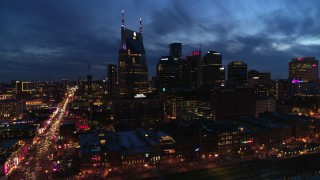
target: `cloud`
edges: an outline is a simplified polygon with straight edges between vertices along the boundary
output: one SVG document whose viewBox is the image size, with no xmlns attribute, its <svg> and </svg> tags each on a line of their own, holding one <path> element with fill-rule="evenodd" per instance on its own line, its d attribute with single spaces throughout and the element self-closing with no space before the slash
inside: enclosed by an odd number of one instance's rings
<svg viewBox="0 0 320 180">
<path fill-rule="evenodd" d="M 242 50 L 243 49 L 245 45 L 242 43 L 238 41 L 229 41 L 227 48 L 226 46 L 227 51 L 231 52 L 232 53 L 238 52 Z"/>
<path fill-rule="evenodd" d="M 295 41 L 298 43 L 302 45 L 308 46 L 312 45 L 310 46 L 316 45 L 320 45 L 320 38 L 318 37 L 303 37 L 299 38 Z"/>
<path fill-rule="evenodd" d="M 161 9 L 156 11 L 151 14 L 151 22 L 148 26 L 152 29 L 150 29 L 153 33 L 158 34 L 161 36 L 164 36 L 173 33 L 177 35 L 178 33 L 182 31 L 187 33 L 188 29 L 192 27 L 193 23 L 191 20 L 191 15 L 187 10 L 181 3 L 183 1 L 172 1 L 174 2 L 167 3 L 167 6 Z"/>
<path fill-rule="evenodd" d="M 286 51 L 290 50 L 291 46 L 292 45 L 286 44 L 282 44 L 272 43 L 272 47 L 278 51 Z"/>
<path fill-rule="evenodd" d="M 28 78 L 36 80 L 50 76 L 58 79 L 63 76 L 69 76 L 75 78 L 87 74 L 87 66 L 89 62 L 93 68 L 93 77 L 103 77 L 106 72 L 104 68 L 106 64 L 111 63 L 117 64 L 120 42 L 121 8 L 125 9 L 126 27 L 138 30 L 138 18 L 143 17 L 143 35 L 150 75 L 155 75 L 155 66 L 161 56 L 168 54 L 168 45 L 173 42 L 181 42 L 183 46 L 183 55 L 190 55 L 192 51 L 200 49 L 200 43 L 202 51 L 211 50 L 216 50 L 222 53 L 224 65 L 234 60 L 244 60 L 249 66 L 258 70 L 271 71 L 276 76 L 281 73 L 286 76 L 288 61 L 294 56 L 320 56 L 320 48 L 319 33 L 320 25 L 318 21 L 320 1 L 306 1 L 298 0 L 293 2 L 288 0 L 257 2 L 253 0 L 239 1 L 211 0 L 197 1 L 174 0 L 154 1 L 141 0 L 129 1 L 98 1 L 92 4 L 85 0 L 75 0 L 54 2 L 38 0 L 22 1 L 11 0 L 0 2 L 0 61 L 0 81 L 13 79 Z"/>
</svg>

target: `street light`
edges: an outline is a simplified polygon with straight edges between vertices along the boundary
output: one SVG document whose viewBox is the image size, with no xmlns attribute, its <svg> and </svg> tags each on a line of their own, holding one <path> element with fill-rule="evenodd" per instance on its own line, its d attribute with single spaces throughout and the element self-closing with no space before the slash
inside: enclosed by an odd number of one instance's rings
<svg viewBox="0 0 320 180">
<path fill-rule="evenodd" d="M 46 179 L 48 180 L 48 170 L 45 170 L 46 175 Z"/>
</svg>

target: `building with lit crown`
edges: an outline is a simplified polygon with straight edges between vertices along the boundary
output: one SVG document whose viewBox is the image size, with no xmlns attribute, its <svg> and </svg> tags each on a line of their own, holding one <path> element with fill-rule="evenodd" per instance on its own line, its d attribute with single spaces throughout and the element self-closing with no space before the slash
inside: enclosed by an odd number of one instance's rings
<svg viewBox="0 0 320 180">
<path fill-rule="evenodd" d="M 179 75 L 178 66 L 177 60 L 172 56 L 162 56 L 159 60 L 159 61 L 157 65 L 157 88 L 158 92 L 162 92 L 164 93 L 169 90 L 174 89 L 178 84 Z"/>
<path fill-rule="evenodd" d="M 208 53 L 203 57 L 203 61 L 201 63 L 202 81 L 202 85 L 205 86 L 224 85 L 225 77 L 225 70 L 223 66 L 222 65 L 222 57 L 221 53 L 214 51 L 208 51 Z"/>
<path fill-rule="evenodd" d="M 229 84 L 234 86 L 245 85 L 247 84 L 247 64 L 241 61 L 232 61 L 228 66 L 228 82 Z"/>
<path fill-rule="evenodd" d="M 186 59 L 186 69 L 185 73 L 186 73 L 187 86 L 190 87 L 198 87 L 201 83 L 201 69 L 200 71 L 201 65 L 201 51 L 193 51 L 191 56 L 187 56 Z"/>
<path fill-rule="evenodd" d="M 293 58 L 289 64 L 289 78 L 293 83 L 300 82 L 316 82 L 318 79 L 318 60 L 315 59 L 315 57 L 302 57 L 300 58 Z"/>
<path fill-rule="evenodd" d="M 142 29 L 141 22 L 141 17 L 140 20 L 140 32 L 133 31 L 124 27 L 124 11 L 122 11 L 122 16 L 121 39 L 121 47 L 119 51 L 118 69 L 118 73 L 119 93 L 122 95 L 129 94 L 148 93 L 148 69 L 146 61 L 146 55 L 143 43 Z"/>
</svg>

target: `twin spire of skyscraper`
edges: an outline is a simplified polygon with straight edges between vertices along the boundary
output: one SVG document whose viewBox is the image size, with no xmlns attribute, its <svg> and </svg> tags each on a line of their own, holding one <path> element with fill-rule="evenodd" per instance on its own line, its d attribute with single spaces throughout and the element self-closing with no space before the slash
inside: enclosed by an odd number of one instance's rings
<svg viewBox="0 0 320 180">
<path fill-rule="evenodd" d="M 124 27 L 124 10 L 122 8 L 122 25 L 121 25 L 123 29 Z"/>
<path fill-rule="evenodd" d="M 124 19 L 124 11 L 122 8 L 122 23 L 121 27 L 124 28 L 125 28 Z M 142 19 L 140 16 L 139 22 L 140 20 L 139 28 L 141 35 L 142 33 Z"/>
<path fill-rule="evenodd" d="M 128 29 L 130 28 L 125 28 L 124 19 L 124 12 L 122 9 L 122 14 L 121 37 L 121 47 L 119 51 L 118 71 L 118 75 L 119 93 L 123 95 L 128 94 L 139 94 L 148 92 L 148 69 L 146 61 L 146 54 L 145 49 L 143 44 L 142 29 L 142 20 L 140 17 L 139 30 L 138 32 Z"/>
<path fill-rule="evenodd" d="M 124 11 L 122 8 L 122 17 L 121 32 L 121 49 L 124 49 L 125 51 L 126 47 L 127 49 L 125 40 L 126 38 L 126 31 L 125 24 L 124 15 Z M 142 38 L 142 19 L 140 16 L 139 31 L 141 32 L 139 32 Z"/>
<path fill-rule="evenodd" d="M 142 34 L 142 18 L 140 16 L 140 28 L 139 26 L 140 30 L 140 34 Z"/>
</svg>

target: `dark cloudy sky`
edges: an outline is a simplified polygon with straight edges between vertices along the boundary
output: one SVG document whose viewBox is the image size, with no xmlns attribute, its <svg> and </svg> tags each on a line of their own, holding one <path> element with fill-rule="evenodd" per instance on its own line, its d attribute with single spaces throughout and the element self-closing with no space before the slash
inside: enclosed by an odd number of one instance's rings
<svg viewBox="0 0 320 180">
<path fill-rule="evenodd" d="M 55 1 L 35 0 L 1 0 L 0 5 L 0 82 L 8 82 L 12 79 L 29 80 L 59 80 L 63 78 L 76 79 L 87 74 L 89 62 L 92 68 L 92 73 L 95 79 L 106 77 L 106 63 L 117 63 L 120 41 L 121 9 L 125 9 L 125 26 L 130 29 L 139 30 L 139 17 L 142 17 L 144 40 L 150 75 L 155 75 L 155 66 L 160 56 L 168 54 L 168 44 L 180 41 L 183 45 L 183 56 L 190 55 L 193 50 L 199 49 L 201 43 L 202 51 L 214 50 L 222 53 L 224 66 L 235 60 L 241 60 L 248 63 L 248 69 L 254 69 L 271 72 L 273 78 L 288 78 L 288 62 L 292 57 L 313 56 L 320 59 L 320 0 L 302 0 L 260 0 L 187 0 L 129 0 L 125 1 L 97 0 L 59 0 Z"/>
</svg>

